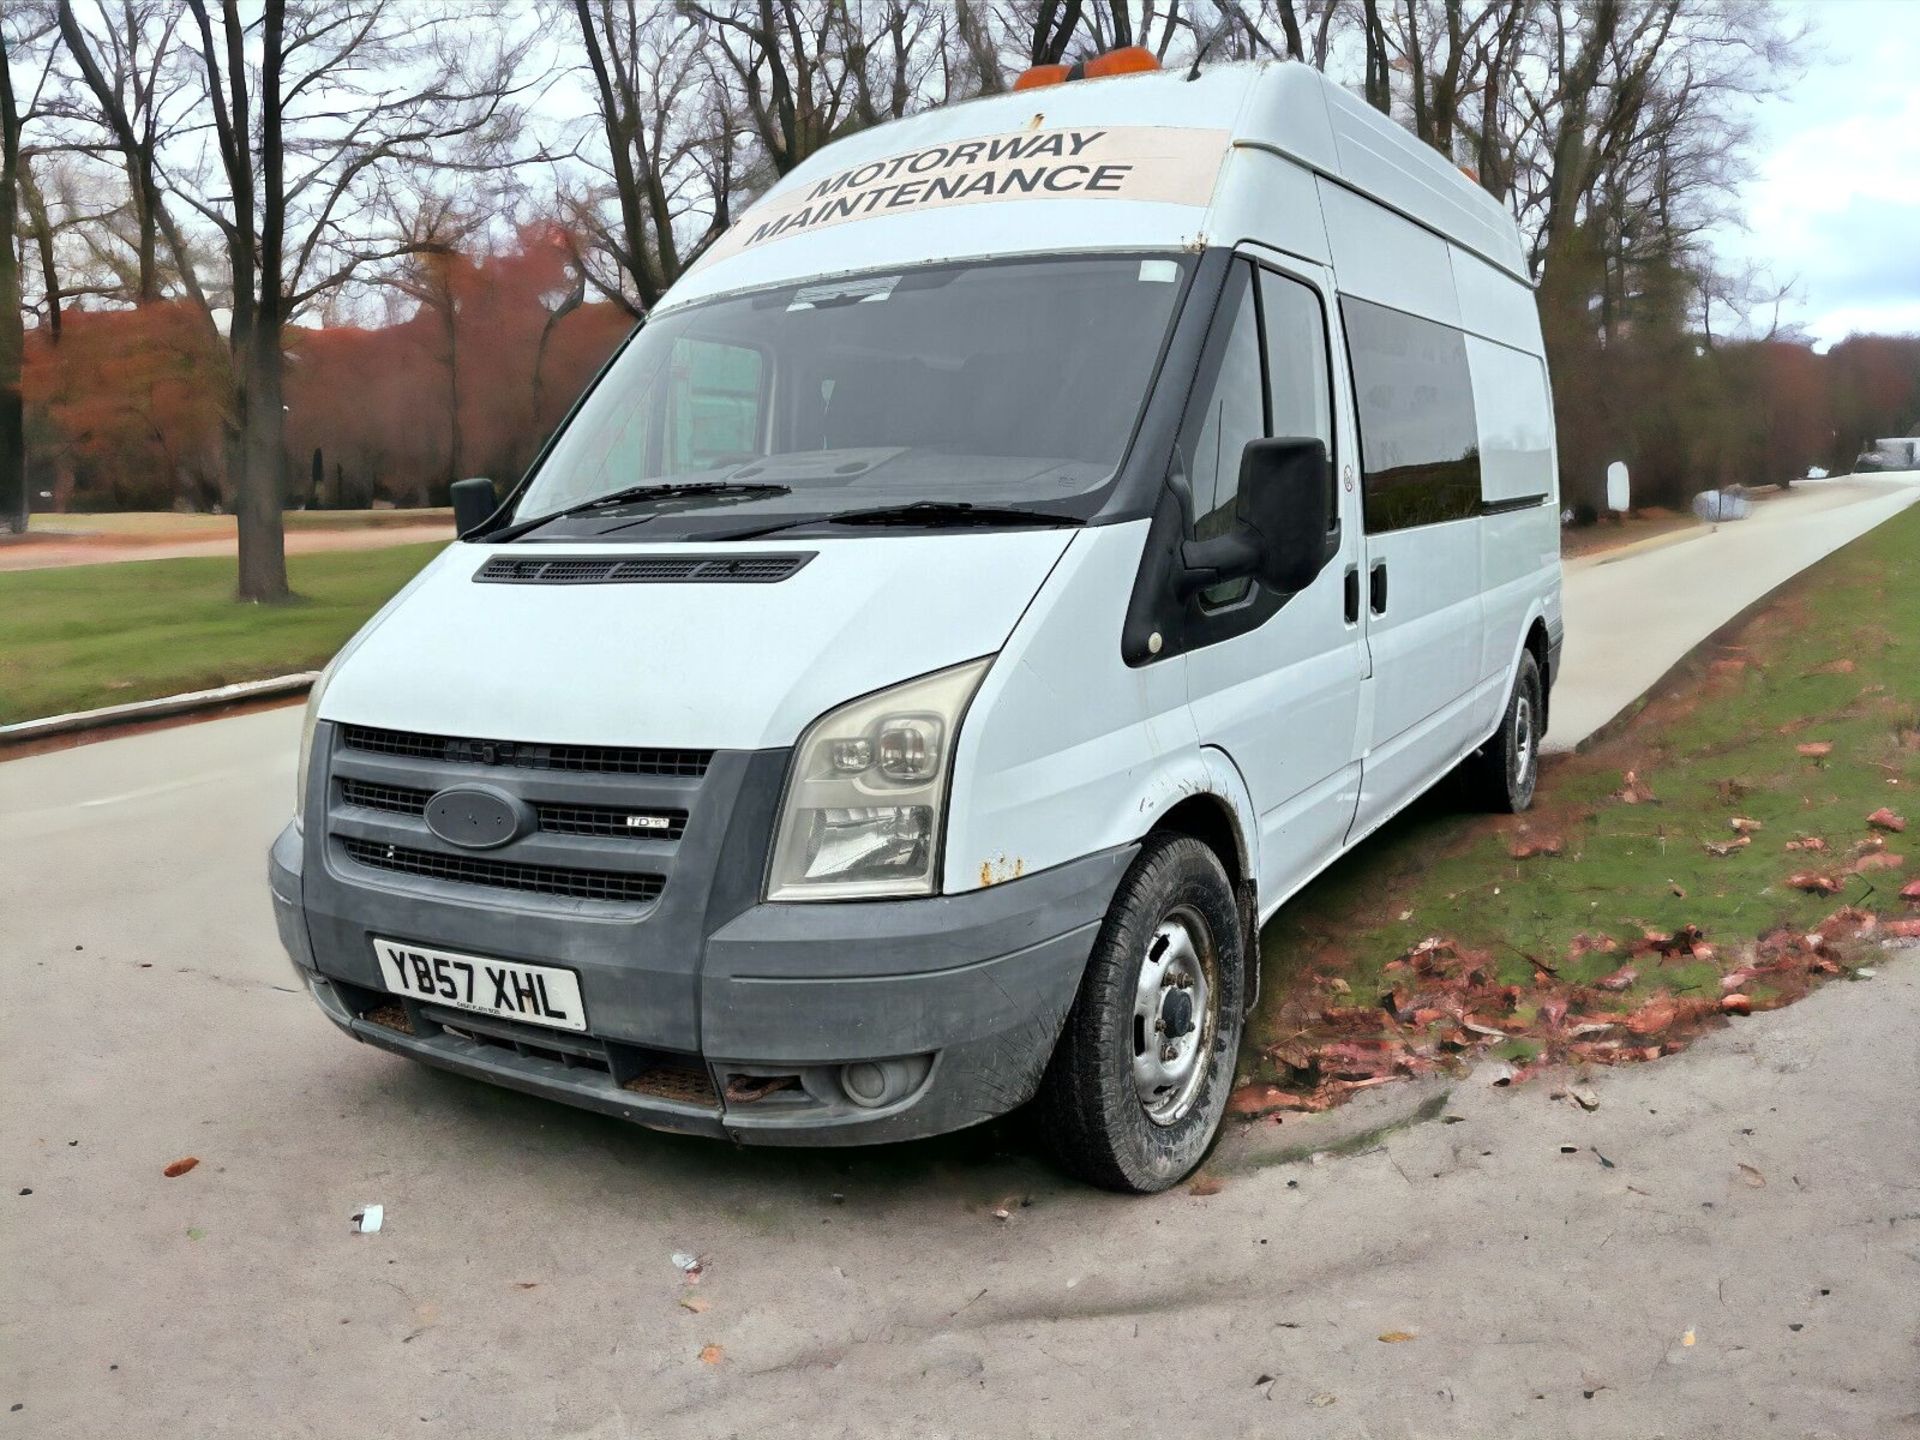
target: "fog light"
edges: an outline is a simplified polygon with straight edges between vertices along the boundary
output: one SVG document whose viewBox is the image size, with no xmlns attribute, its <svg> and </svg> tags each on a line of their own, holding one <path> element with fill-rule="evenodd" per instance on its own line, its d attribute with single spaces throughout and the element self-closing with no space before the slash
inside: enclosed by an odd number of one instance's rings
<svg viewBox="0 0 1920 1440">
<path fill-rule="evenodd" d="M 930 1070 L 931 1056 L 923 1055 L 874 1061 L 855 1062 L 842 1066 L 839 1077 L 841 1087 L 850 1102 L 863 1108 L 881 1108 L 902 1098 L 917 1088 Z"/>
</svg>

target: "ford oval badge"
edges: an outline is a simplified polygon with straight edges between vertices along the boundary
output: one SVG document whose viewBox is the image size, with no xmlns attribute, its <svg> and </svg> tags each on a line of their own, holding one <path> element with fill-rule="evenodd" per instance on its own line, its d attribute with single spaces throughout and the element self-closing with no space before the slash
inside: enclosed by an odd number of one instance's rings
<svg viewBox="0 0 1920 1440">
<path fill-rule="evenodd" d="M 509 842 L 529 828 L 533 817 L 524 802 L 497 790 L 476 785 L 445 789 L 434 795 L 425 806 L 424 816 L 428 826 L 437 837 L 451 844 L 474 849 L 492 848 Z"/>
</svg>

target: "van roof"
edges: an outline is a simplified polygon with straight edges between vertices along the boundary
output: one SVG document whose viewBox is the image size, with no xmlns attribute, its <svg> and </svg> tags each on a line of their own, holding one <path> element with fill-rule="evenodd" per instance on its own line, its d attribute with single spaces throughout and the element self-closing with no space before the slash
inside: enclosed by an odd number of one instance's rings
<svg viewBox="0 0 1920 1440">
<path fill-rule="evenodd" d="M 1215 234 L 1212 229 L 1222 192 L 1201 175 L 1198 196 L 1096 199 L 1058 198 L 1047 204 L 957 204 L 861 214 L 858 223 L 787 235 L 764 217 L 811 217 L 806 201 L 888 162 L 977 139 L 1100 127 L 1125 135 L 1178 134 L 1213 136 L 1213 148 L 1199 160 L 1225 175 L 1224 158 L 1239 149 L 1270 151 L 1357 192 L 1458 244 L 1524 283 L 1529 277 L 1517 227 L 1506 207 L 1430 147 L 1305 63 L 1265 61 L 1206 67 L 1189 83 L 1184 70 L 1124 75 L 977 98 L 855 133 L 822 149 L 768 190 L 674 288 L 662 305 L 675 305 L 721 292 L 919 261 L 1053 250 L 1189 248 L 1268 237 Z"/>
</svg>

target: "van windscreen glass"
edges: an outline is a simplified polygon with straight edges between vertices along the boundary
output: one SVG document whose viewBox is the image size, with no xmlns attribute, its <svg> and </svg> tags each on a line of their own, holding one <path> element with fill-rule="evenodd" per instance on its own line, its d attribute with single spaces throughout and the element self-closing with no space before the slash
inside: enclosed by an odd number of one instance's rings
<svg viewBox="0 0 1920 1440">
<path fill-rule="evenodd" d="M 635 336 L 556 442 L 516 507 L 518 524 L 640 487 L 642 494 L 590 510 L 595 534 L 644 520 L 635 539 L 834 515 L 867 508 L 959 502 L 980 510 L 1091 514 L 1091 504 L 1073 505 L 1110 481 L 1129 441 L 1191 265 L 1187 258 L 1130 256 L 1046 259 L 921 267 L 722 298 L 664 313 Z M 560 538 L 559 526 L 542 525 L 539 538 Z"/>
</svg>

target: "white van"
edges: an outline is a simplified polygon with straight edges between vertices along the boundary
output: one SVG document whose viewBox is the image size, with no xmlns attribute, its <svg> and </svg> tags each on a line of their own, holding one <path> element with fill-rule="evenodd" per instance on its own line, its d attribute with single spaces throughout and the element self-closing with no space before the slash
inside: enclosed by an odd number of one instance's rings
<svg viewBox="0 0 1920 1440">
<path fill-rule="evenodd" d="M 320 1007 L 353 1037 L 408 1057 L 643 1124 L 764 1144 L 853 1144 L 925 1136 L 982 1121 L 1033 1099 L 1063 1163 L 1097 1185 L 1153 1192 L 1191 1172 L 1218 1131 L 1259 980 L 1258 926 L 1312 877 L 1462 762 L 1487 805 L 1518 811 L 1530 802 L 1562 636 L 1554 434 L 1540 332 L 1515 227 L 1503 208 L 1429 150 L 1305 66 L 1279 63 L 1085 81 L 982 99 L 842 139 L 778 184 L 686 275 L 610 363 L 528 474 L 497 507 L 486 481 L 459 487 L 462 533 L 338 655 L 310 698 L 295 820 L 271 850 L 280 934 Z"/>
</svg>

